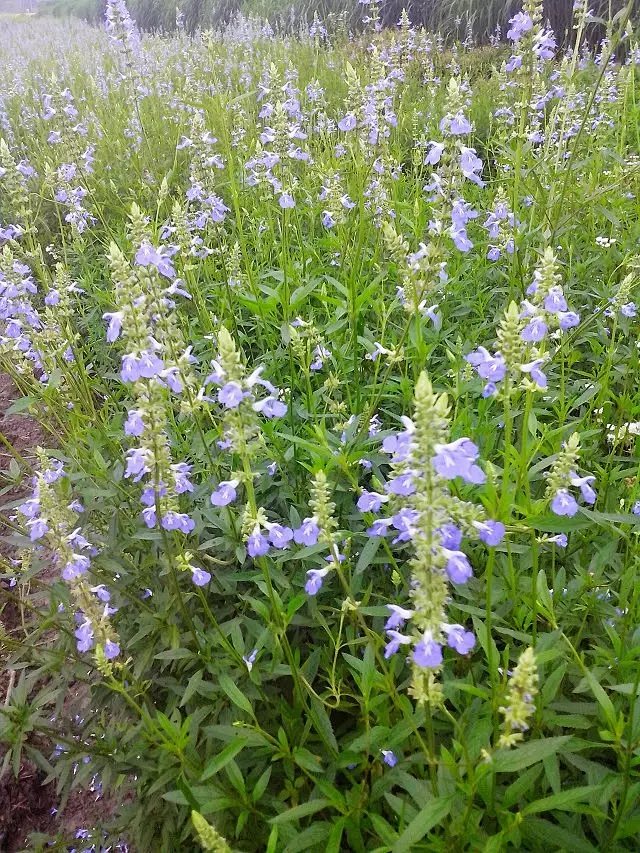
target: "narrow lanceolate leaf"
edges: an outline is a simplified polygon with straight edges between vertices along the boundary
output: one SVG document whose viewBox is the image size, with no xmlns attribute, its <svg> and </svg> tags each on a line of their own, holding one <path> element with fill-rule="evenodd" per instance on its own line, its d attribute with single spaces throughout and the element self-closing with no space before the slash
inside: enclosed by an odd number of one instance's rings
<svg viewBox="0 0 640 853">
<path fill-rule="evenodd" d="M 230 743 L 216 756 L 208 762 L 201 777 L 202 782 L 214 776 L 247 745 L 248 739 L 239 734 L 237 740 Z"/>
<path fill-rule="evenodd" d="M 412 850 L 414 845 L 423 839 L 427 833 L 447 817 L 453 808 L 456 798 L 453 794 L 446 797 L 435 798 L 422 808 L 395 842 L 392 848 L 392 853 L 405 853 Z"/>
<path fill-rule="evenodd" d="M 543 760 L 545 757 L 556 753 L 571 740 L 571 736 L 560 736 L 526 742 L 509 750 L 501 750 L 495 753 L 492 759 L 493 768 L 498 772 L 516 772 Z"/>
</svg>

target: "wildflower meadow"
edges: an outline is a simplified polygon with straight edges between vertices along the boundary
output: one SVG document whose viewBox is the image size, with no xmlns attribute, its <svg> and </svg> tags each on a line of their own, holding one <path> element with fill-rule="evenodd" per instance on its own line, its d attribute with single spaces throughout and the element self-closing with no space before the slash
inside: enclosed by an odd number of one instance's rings
<svg viewBox="0 0 640 853">
<path fill-rule="evenodd" d="M 8 389 L 0 430 L 2 513 L 0 556 L 0 787 L 11 792 L 29 765 L 52 802 L 52 822 L 23 831 L 0 835 L 1 850 L 406 853 L 410 851 L 634 851 L 640 836 L 640 318 L 640 55 L 631 0 L 602 19 L 576 0 L 571 32 L 563 42 L 549 29 L 539 0 L 529 0 L 486 45 L 450 40 L 413 26 L 408 14 L 384 28 L 375 2 L 360 3 L 360 28 L 332 27 L 318 16 L 277 32 L 263 19 L 238 16 L 222 29 L 187 33 L 180 20 L 173 34 L 141 33 L 123 0 L 108 0 L 102 25 L 45 18 L 0 19 L 0 377 Z M 92 811 L 75 833 L 64 822 L 65 809 L 79 791 L 91 791 Z"/>
</svg>

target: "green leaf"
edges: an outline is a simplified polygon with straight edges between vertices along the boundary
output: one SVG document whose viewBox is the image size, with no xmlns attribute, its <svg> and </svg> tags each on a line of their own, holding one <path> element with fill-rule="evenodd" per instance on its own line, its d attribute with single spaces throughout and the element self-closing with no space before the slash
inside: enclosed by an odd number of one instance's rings
<svg viewBox="0 0 640 853">
<path fill-rule="evenodd" d="M 228 744 L 220 753 L 207 763 L 202 775 L 200 781 L 204 782 L 214 776 L 246 746 L 248 742 L 248 738 L 239 735 L 236 741 Z"/>
<path fill-rule="evenodd" d="M 394 844 L 392 848 L 392 853 L 404 853 L 412 850 L 414 845 L 423 838 L 430 830 L 444 819 L 452 810 L 455 800 L 455 796 L 451 795 L 446 797 L 439 797 L 432 800 L 422 809 L 417 814 Z"/>
<path fill-rule="evenodd" d="M 541 761 L 547 756 L 554 754 L 572 738 L 569 736 L 561 736 L 526 742 L 521 746 L 508 750 L 500 750 L 493 756 L 493 766 L 496 772 L 515 772 L 521 770 Z"/>
<path fill-rule="evenodd" d="M 288 823 L 299 820 L 299 819 L 322 810 L 331 804 L 329 800 L 321 797 L 320 799 L 312 800 L 291 808 L 275 817 L 270 820 L 270 824 L 279 824 Z"/>
<path fill-rule="evenodd" d="M 568 853 L 598 853 L 598 849 L 593 846 L 585 839 L 564 828 L 544 819 L 528 817 L 522 824 L 522 831 L 526 838 L 533 839 L 538 843 L 534 848 L 523 845 L 523 849 L 559 849 Z"/>
<path fill-rule="evenodd" d="M 520 812 L 524 815 L 550 811 L 556 809 L 568 811 L 574 811 L 574 806 L 578 803 L 582 803 L 599 792 L 600 787 L 591 785 L 576 787 L 535 801 L 522 808 Z"/>
<path fill-rule="evenodd" d="M 317 731 L 322 737 L 326 745 L 337 755 L 339 751 L 338 744 L 329 718 L 325 709 L 321 702 L 314 697 L 311 697 L 309 714 Z"/>
<path fill-rule="evenodd" d="M 240 690 L 228 675 L 223 673 L 219 675 L 218 680 L 221 687 L 226 694 L 233 703 L 242 710 L 253 717 L 253 710 L 249 701 Z"/>
</svg>

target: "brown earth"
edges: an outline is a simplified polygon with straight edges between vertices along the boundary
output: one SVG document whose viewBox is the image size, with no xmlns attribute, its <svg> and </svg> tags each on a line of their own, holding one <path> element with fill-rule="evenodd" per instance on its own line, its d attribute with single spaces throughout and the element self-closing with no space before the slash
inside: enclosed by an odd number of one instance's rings
<svg viewBox="0 0 640 853">
<path fill-rule="evenodd" d="M 57 810 L 58 801 L 54 784 L 43 785 L 45 774 L 29 760 L 22 760 L 17 778 L 10 767 L 0 778 L 0 852 L 5 853 L 37 849 L 28 844 L 29 833 L 39 833 L 51 837 L 64 834 L 71 845 L 78 828 L 93 828 L 113 811 L 114 804 L 106 799 L 97 799 L 96 793 L 88 790 L 77 790 L 72 793 L 62 813 Z M 50 445 L 46 433 L 32 417 L 22 414 L 7 415 L 6 411 L 20 395 L 9 375 L 0 373 L 0 432 L 15 451 L 28 461 L 33 464 L 35 447 Z M 4 653 L 2 638 L 4 632 L 10 637 L 19 635 L 25 614 L 12 598 L 8 583 L 0 579 L 0 705 L 7 703 L 16 675 L 3 664 Z M 8 517 L 14 513 L 7 506 L 21 498 L 26 490 L 24 485 L 3 489 L 0 501 L 0 565 L 15 556 L 15 548 L 7 541 L 12 525 Z M 3 485 L 2 472 L 8 472 L 13 455 L 4 443 L 0 441 L 0 489 Z M 77 706 L 76 701 L 82 690 L 70 690 L 71 704 Z M 0 765 L 4 756 L 4 749 L 0 745 Z M 68 849 L 65 844 L 51 849 Z M 41 575 L 41 583 L 48 579 Z"/>
</svg>

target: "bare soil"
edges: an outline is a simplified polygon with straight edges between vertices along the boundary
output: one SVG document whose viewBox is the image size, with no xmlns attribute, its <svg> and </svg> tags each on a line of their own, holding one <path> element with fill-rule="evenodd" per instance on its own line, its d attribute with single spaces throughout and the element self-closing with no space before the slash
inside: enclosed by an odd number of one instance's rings
<svg viewBox="0 0 640 853">
<path fill-rule="evenodd" d="M 39 833 L 52 837 L 63 834 L 71 843 L 78 828 L 95 828 L 113 809 L 113 803 L 97 798 L 95 792 L 84 790 L 73 791 L 62 813 L 58 809 L 58 802 L 54 784 L 43 785 L 45 774 L 29 760 L 22 760 L 17 777 L 10 768 L 0 779 L 0 853 L 13 853 L 34 849 L 28 842 L 29 833 Z M 32 463 L 36 447 L 48 445 L 47 434 L 33 418 L 24 414 L 6 415 L 7 411 L 19 394 L 10 377 L 0 373 L 0 431 L 15 452 Z M 0 705 L 6 702 L 15 677 L 3 663 L 3 632 L 9 636 L 19 635 L 25 615 L 11 597 L 9 583 L 0 579 Z M 10 510 L 0 511 L 0 558 L 3 562 L 15 556 L 15 549 L 5 538 L 11 533 Z M 0 500 L 0 504 L 5 507 L 24 496 L 26 488 L 22 485 L 5 491 Z M 2 472 L 8 471 L 13 455 L 4 443 L 0 443 L 0 486 L 2 486 Z M 70 697 L 75 700 L 82 691 L 71 686 Z M 5 751 L 0 745 L 0 763 Z M 40 580 L 46 582 L 47 578 L 42 576 Z"/>
</svg>

